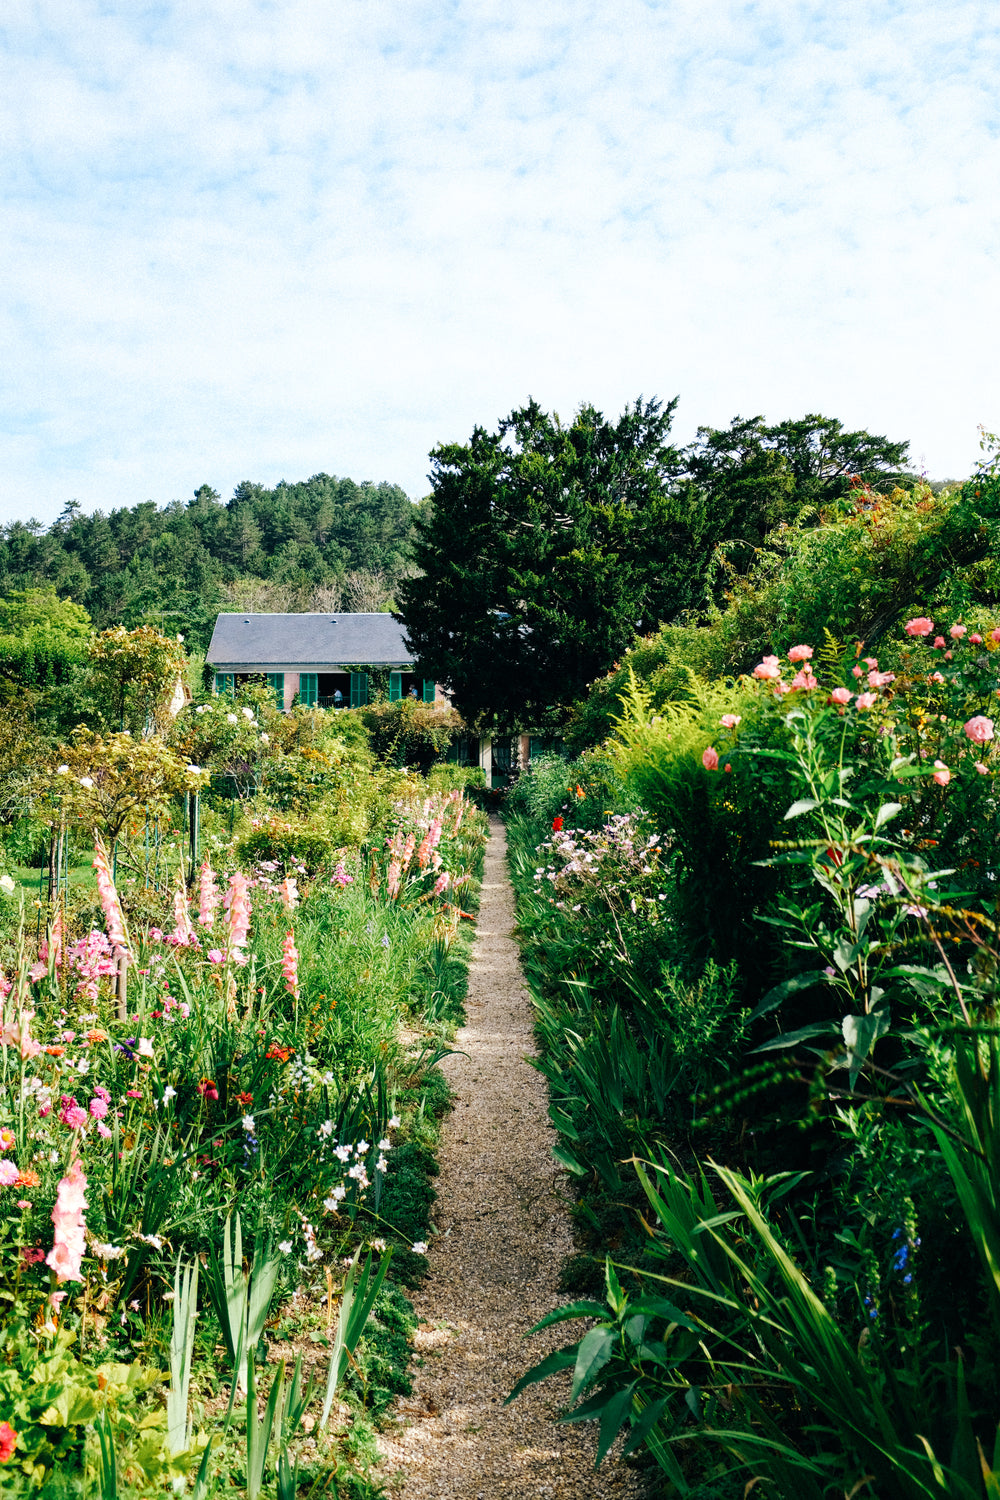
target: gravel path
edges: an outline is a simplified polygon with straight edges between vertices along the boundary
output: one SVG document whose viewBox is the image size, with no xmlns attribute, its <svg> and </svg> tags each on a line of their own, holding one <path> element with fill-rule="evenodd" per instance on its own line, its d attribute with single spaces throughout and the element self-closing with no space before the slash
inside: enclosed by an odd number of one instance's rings
<svg viewBox="0 0 1000 1500">
<path fill-rule="evenodd" d="M 534 1050 L 531 1010 L 513 937 L 514 905 L 505 864 L 503 825 L 494 821 L 487 851 L 481 907 L 470 969 L 466 1025 L 454 1044 L 468 1055 L 448 1057 L 442 1065 L 454 1090 L 455 1108 L 444 1124 L 429 1274 L 414 1300 L 418 1316 L 413 1395 L 397 1404 L 398 1429 L 383 1435 L 384 1476 L 405 1500 L 496 1500 L 500 1497 L 635 1500 L 645 1492 L 637 1476 L 610 1459 L 594 1472 L 594 1424 L 556 1425 L 553 1419 L 568 1391 L 568 1376 L 529 1388 L 510 1408 L 502 1403 L 526 1368 L 567 1338 L 563 1327 L 525 1341 L 523 1333 L 562 1299 L 557 1284 L 561 1260 L 572 1248 L 570 1223 L 561 1195 L 562 1179 L 552 1156 L 544 1079 L 523 1059 Z"/>
</svg>

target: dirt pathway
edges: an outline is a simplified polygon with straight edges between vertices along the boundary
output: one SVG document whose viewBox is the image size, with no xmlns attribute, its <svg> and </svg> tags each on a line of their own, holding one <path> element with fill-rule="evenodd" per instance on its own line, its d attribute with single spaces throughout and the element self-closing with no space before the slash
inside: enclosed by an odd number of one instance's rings
<svg viewBox="0 0 1000 1500">
<path fill-rule="evenodd" d="M 553 1159 L 544 1080 L 523 1058 L 534 1051 L 531 1011 L 513 938 L 514 901 L 506 870 L 504 831 L 496 822 L 488 845 L 481 907 L 470 971 L 466 1025 L 455 1042 L 467 1055 L 446 1058 L 443 1067 L 455 1092 L 455 1108 L 444 1124 L 430 1274 L 414 1300 L 419 1318 L 412 1396 L 398 1403 L 398 1427 L 381 1438 L 388 1476 L 404 1500 L 495 1500 L 499 1497 L 636 1500 L 644 1491 L 635 1475 L 609 1459 L 594 1473 L 594 1424 L 558 1427 L 552 1420 L 568 1390 L 568 1378 L 529 1388 L 510 1408 L 502 1403 L 527 1367 L 566 1339 L 560 1328 L 525 1341 L 522 1334 L 562 1299 L 557 1287 L 560 1263 L 572 1247 L 569 1218 L 560 1197 L 561 1181 Z"/>
</svg>

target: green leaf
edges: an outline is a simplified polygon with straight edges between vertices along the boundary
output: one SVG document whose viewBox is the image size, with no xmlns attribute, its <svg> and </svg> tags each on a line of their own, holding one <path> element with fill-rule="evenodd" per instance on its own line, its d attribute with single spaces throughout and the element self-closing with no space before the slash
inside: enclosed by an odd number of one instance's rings
<svg viewBox="0 0 1000 1500">
<path fill-rule="evenodd" d="M 531 1368 L 520 1378 L 507 1397 L 504 1404 L 510 1404 L 526 1388 L 568 1368 L 575 1364 L 577 1345 L 564 1349 L 556 1350 Z"/>
<path fill-rule="evenodd" d="M 817 808 L 820 804 L 814 799 L 807 798 L 796 800 L 784 814 L 784 820 L 791 820 Z"/>
<path fill-rule="evenodd" d="M 600 1416 L 599 1438 L 595 1460 L 595 1469 L 599 1466 L 614 1442 L 619 1432 L 631 1413 L 633 1392 L 635 1387 L 634 1383 L 623 1390 L 615 1393 L 606 1404 Z"/>
<path fill-rule="evenodd" d="M 881 805 L 878 810 L 875 822 L 875 828 L 876 830 L 895 817 L 902 809 L 902 804 L 894 802 L 890 802 Z"/>
<path fill-rule="evenodd" d="M 607 1319 L 608 1308 L 595 1300 L 585 1299 L 557 1307 L 547 1314 L 529 1330 L 525 1338 L 557 1323 L 584 1317 L 595 1317 L 599 1319 Z"/>
<path fill-rule="evenodd" d="M 785 1049 L 796 1045 L 800 1042 L 823 1036 L 832 1037 L 835 1033 L 835 1028 L 831 1022 L 812 1024 L 784 1034 L 773 1040 L 753 1049 L 754 1053 Z"/>
<path fill-rule="evenodd" d="M 594 1382 L 601 1370 L 609 1361 L 613 1352 L 615 1340 L 611 1329 L 606 1326 L 599 1326 L 589 1331 L 581 1341 L 578 1347 L 570 1396 L 571 1403 L 575 1401 L 581 1392 Z"/>
<path fill-rule="evenodd" d="M 826 977 L 823 970 L 814 970 L 795 975 L 779 984 L 766 993 L 748 1019 L 750 1023 L 775 1009 L 789 996 L 824 982 Z"/>
<path fill-rule="evenodd" d="M 843 1018 L 841 1029 L 849 1054 L 849 1086 L 853 1091 L 858 1076 L 876 1040 L 889 1031 L 889 1019 L 884 1011 L 876 1011 L 868 1014 L 847 1016 Z"/>
</svg>

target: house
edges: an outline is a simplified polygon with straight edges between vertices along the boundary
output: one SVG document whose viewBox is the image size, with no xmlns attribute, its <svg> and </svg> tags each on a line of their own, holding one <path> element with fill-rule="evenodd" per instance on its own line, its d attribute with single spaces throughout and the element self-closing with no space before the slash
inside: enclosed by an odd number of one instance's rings
<svg viewBox="0 0 1000 1500">
<path fill-rule="evenodd" d="M 404 629 L 389 613 L 225 613 L 218 615 L 206 661 L 214 668 L 216 693 L 232 694 L 238 686 L 251 680 L 264 681 L 273 689 L 278 708 L 288 711 L 297 695 L 301 704 L 326 708 L 342 706 L 358 707 L 368 704 L 373 673 L 386 678 L 389 701 L 412 695 L 429 704 L 441 698 L 434 680 L 420 678 L 415 672 Z"/>
<path fill-rule="evenodd" d="M 426 703 L 447 701 L 447 695 L 434 681 L 415 674 L 404 628 L 390 613 L 220 613 L 205 661 L 215 669 L 215 692 L 230 695 L 247 681 L 265 681 L 273 689 L 278 707 L 288 712 L 297 695 L 300 704 L 325 708 L 363 706 L 368 703 L 376 673 L 391 702 L 411 695 Z M 548 744 L 524 733 L 517 737 L 487 738 L 462 737 L 453 747 L 452 756 L 462 763 L 482 766 L 489 786 L 502 786 Z"/>
</svg>

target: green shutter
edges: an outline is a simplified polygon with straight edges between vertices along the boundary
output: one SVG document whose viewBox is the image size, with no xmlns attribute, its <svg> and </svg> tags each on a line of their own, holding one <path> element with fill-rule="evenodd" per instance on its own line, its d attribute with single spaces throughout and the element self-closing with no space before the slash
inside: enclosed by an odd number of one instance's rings
<svg viewBox="0 0 1000 1500">
<path fill-rule="evenodd" d="M 274 691 L 276 708 L 283 710 L 284 706 L 284 673 L 265 673 L 267 685 Z"/>
<path fill-rule="evenodd" d="M 423 700 L 426 704 L 435 702 L 436 684 L 435 680 L 429 679 L 423 679 Z"/>
<path fill-rule="evenodd" d="M 390 672 L 389 681 L 389 702 L 400 701 L 403 695 L 402 690 L 402 672 Z"/>
<path fill-rule="evenodd" d="M 233 673 L 216 673 L 215 678 L 215 690 L 217 695 L 233 697 L 235 693 L 234 683 L 235 679 Z"/>
<path fill-rule="evenodd" d="M 351 672 L 350 703 L 352 708 L 363 706 L 369 702 L 368 692 L 368 672 Z"/>
<path fill-rule="evenodd" d="M 318 673 L 301 673 L 299 679 L 299 700 L 301 705 L 309 707 L 316 707 L 318 698 Z"/>
</svg>

